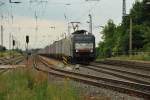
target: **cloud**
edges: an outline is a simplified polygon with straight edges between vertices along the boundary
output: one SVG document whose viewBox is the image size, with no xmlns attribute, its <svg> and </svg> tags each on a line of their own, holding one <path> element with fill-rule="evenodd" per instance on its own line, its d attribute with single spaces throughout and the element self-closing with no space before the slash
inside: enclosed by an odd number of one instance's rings
<svg viewBox="0 0 150 100">
<path fill-rule="evenodd" d="M 66 14 L 68 19 L 72 21 L 79 21 L 84 24 L 85 27 L 81 28 L 83 29 L 87 29 L 88 31 L 88 24 L 86 23 L 89 19 L 88 18 L 88 14 L 91 13 L 93 16 L 93 27 L 96 26 L 104 26 L 107 22 L 108 19 L 112 18 L 117 25 L 121 22 L 122 10 L 122 0 L 112 0 L 114 1 L 106 0 L 100 0 L 98 5 L 94 6 L 96 2 L 85 2 L 85 0 L 61 0 L 56 2 L 56 0 L 49 0 L 49 2 L 45 4 L 37 3 L 29 3 L 28 0 L 21 0 L 22 3 L 18 5 L 14 5 L 10 6 L 10 4 L 5 2 L 5 6 L 2 6 L 0 10 L 0 14 L 2 14 L 6 17 L 8 17 L 8 21 L 7 22 L 5 18 L 5 23 L 3 24 L 5 29 L 4 32 L 4 42 L 7 47 L 8 47 L 9 35 L 11 33 L 22 44 L 22 48 L 24 47 L 25 41 L 25 35 L 29 35 L 30 37 L 30 47 L 36 48 L 37 47 L 43 47 L 49 44 L 54 40 L 58 40 L 58 35 L 60 38 L 60 34 L 67 31 L 67 24 L 64 20 L 64 13 Z M 98 28 L 93 30 L 93 32 L 96 37 L 96 43 L 100 42 L 101 37 L 100 33 L 99 33 L 101 29 Z M 127 0 L 127 12 L 128 14 L 130 7 L 131 9 L 132 4 L 135 0 Z M 34 16 L 35 11 L 37 13 L 38 17 L 37 23 L 38 25 L 38 31 L 35 30 L 36 26 L 36 21 L 34 17 Z M 11 15 L 15 16 L 14 17 L 13 24 L 11 22 Z M 63 5 L 67 3 L 71 3 L 71 5 L 69 6 Z M 50 28 L 52 26 L 56 26 L 55 30 Z M 92 8 L 94 9 L 91 12 L 88 11 Z"/>
<path fill-rule="evenodd" d="M 8 40 L 3 42 L 7 45 L 7 49 L 8 47 L 8 41 L 9 33 L 11 33 L 15 39 L 21 43 L 23 46 L 25 43 L 25 36 L 28 35 L 30 36 L 30 47 L 37 48 L 43 47 L 49 44 L 55 40 L 57 40 L 60 35 L 66 31 L 66 23 L 64 21 L 58 20 L 46 20 L 42 19 L 38 20 L 37 21 L 38 30 L 36 32 L 35 28 L 36 30 L 36 20 L 33 18 L 27 17 L 23 17 L 19 16 L 14 19 L 13 24 L 11 22 L 9 23 L 5 23 L 5 37 L 4 35 L 5 40 Z M 51 27 L 55 27 L 55 29 L 49 28 Z"/>
</svg>

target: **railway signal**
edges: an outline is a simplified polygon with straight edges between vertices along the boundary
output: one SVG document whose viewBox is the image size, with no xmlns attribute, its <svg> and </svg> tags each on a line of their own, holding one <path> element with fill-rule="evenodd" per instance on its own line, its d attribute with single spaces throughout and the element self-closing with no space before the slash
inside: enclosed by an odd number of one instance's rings
<svg viewBox="0 0 150 100">
<path fill-rule="evenodd" d="M 29 36 L 27 34 L 26 38 L 26 42 L 28 45 L 29 41 Z"/>
<path fill-rule="evenodd" d="M 13 48 L 15 45 L 15 40 L 13 40 Z"/>
<path fill-rule="evenodd" d="M 14 57 L 14 52 L 15 40 L 11 41 L 13 42 L 13 59 Z"/>
<path fill-rule="evenodd" d="M 26 39 L 27 47 L 26 48 L 27 56 L 26 60 L 27 58 L 27 66 L 28 64 L 28 46 L 29 40 L 29 36 L 27 34 Z"/>
</svg>

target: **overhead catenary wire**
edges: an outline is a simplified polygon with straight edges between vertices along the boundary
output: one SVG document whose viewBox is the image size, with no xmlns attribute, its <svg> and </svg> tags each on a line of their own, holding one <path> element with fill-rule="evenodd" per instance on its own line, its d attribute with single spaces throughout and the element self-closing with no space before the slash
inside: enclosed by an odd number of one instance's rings
<svg viewBox="0 0 150 100">
<path fill-rule="evenodd" d="M 82 19 L 80 17 L 75 19 L 76 20 L 72 20 L 72 21 L 68 19 L 68 16 L 67 18 L 66 13 L 64 13 L 65 20 L 67 21 L 68 25 L 68 32 L 69 34 L 70 27 L 69 26 L 69 22 L 76 21 L 78 21 L 78 19 Z M 86 13 L 89 12 L 93 9 L 93 5 L 92 7 L 89 7 L 91 8 L 86 11 L 87 12 L 82 15 L 88 14 Z M 94 4 L 94 5 L 95 6 L 97 3 Z M 85 3 L 86 2 L 82 3 L 85 4 Z M 82 17 L 82 16 L 81 15 L 81 17 Z M 80 24 L 81 24 L 81 23 L 80 22 Z"/>
<path fill-rule="evenodd" d="M 44 0 L 30 0 L 29 3 L 30 5 L 29 6 L 30 8 L 28 9 L 33 8 L 34 8 L 33 10 L 34 14 L 35 24 L 35 33 L 34 37 L 35 35 L 34 42 L 33 43 L 35 47 L 38 46 L 38 41 L 39 43 L 38 39 L 39 25 L 38 20 L 43 18 L 44 14 L 45 16 L 45 12 L 46 6 L 48 1 Z M 33 5 L 34 3 L 35 8 L 31 5 Z"/>
<path fill-rule="evenodd" d="M 32 10 L 30 10 L 31 12 L 34 8 L 34 13 L 36 10 L 36 14 L 38 18 L 36 19 L 39 19 L 36 21 L 38 25 L 39 23 L 40 25 L 40 21 L 38 24 L 38 21 L 40 19 L 44 18 L 44 14 L 46 10 L 44 9 L 47 9 L 47 5 L 50 4 L 51 4 L 53 5 L 54 4 L 49 1 L 48 2 L 50 3 L 42 2 L 37 2 L 36 4 L 36 2 L 32 5 L 36 6 L 34 7 L 31 5 Z M 79 2 L 73 2 L 75 3 L 71 2 L 66 2 L 68 3 L 62 2 L 56 2 L 56 4 L 60 4 L 64 6 L 64 4 L 68 5 L 71 4 L 71 6 L 74 5 L 79 4 L 81 7 L 81 3 Z M 93 8 L 94 10 L 93 4 L 91 8 L 90 6 L 89 8 L 86 12 L 84 15 L 87 15 L 85 17 L 89 14 L 85 14 L 88 12 L 92 11 Z M 69 16 L 67 20 L 68 23 L 72 18 L 71 19 L 71 15 L 70 17 L 68 13 L 65 13 L 64 16 L 66 16 L 66 19 L 68 15 Z M 37 45 L 38 45 L 38 41 L 36 40 L 35 43 Z M 14 19 L 15 18 L 12 18 L 12 24 Z M 94 6 L 98 4 L 96 3 L 94 3 Z M 41 1 L 39 0 L 32 0 L 35 1 Z M 36 29 L 34 30 L 40 29 L 36 27 Z M 86 2 L 82 3 L 85 4 L 85 3 Z M 32 15 L 33 17 L 33 12 Z M 29 32 L 28 34 L 30 34 Z M 36 33 L 35 35 L 37 35 Z M 36 39 L 38 38 L 34 38 Z M 35 19 L 35 16 L 34 17 Z"/>
<path fill-rule="evenodd" d="M 82 14 L 80 15 L 82 16 L 78 17 L 75 19 L 73 20 L 79 21 L 77 20 L 81 20 L 85 17 L 95 8 L 96 8 L 99 3 L 99 1 L 98 1 L 94 3 L 94 5 L 87 10 Z"/>
<path fill-rule="evenodd" d="M 43 2 L 39 2 L 39 0 L 36 0 L 32 1 L 30 0 L 30 5 L 32 3 L 36 4 L 35 3 L 39 4 L 37 7 L 36 5 L 36 10 L 38 17 L 39 20 L 40 18 L 44 17 L 39 15 L 43 15 L 45 14 L 41 14 L 39 13 L 43 11 L 40 11 L 39 7 L 40 8 L 39 5 L 41 4 L 43 4 Z M 49 2 L 49 4 L 59 4 L 64 5 L 68 5 L 72 4 L 70 5 L 79 4 L 83 4 L 85 3 L 75 2 L 77 3 L 71 2 L 72 3 L 68 2 L 70 3 L 58 2 L 53 2 L 48 1 L 47 4 Z M 69 22 L 69 19 L 67 19 L 67 22 Z M 34 42 L 37 43 L 37 41 Z M 45 5 L 44 7 L 46 8 Z M 66 15 L 66 14 L 65 13 L 65 15 Z M 40 16 L 40 17 L 39 18 L 39 16 Z"/>
<path fill-rule="evenodd" d="M 85 25 L 83 25 L 83 24 L 87 22 L 87 19 L 83 20 L 82 19 L 86 17 L 90 14 L 91 14 L 92 10 L 96 8 L 99 4 L 99 3 L 100 0 L 97 1 L 99 2 L 94 3 L 95 4 L 91 6 L 93 7 L 90 7 L 87 11 L 86 9 L 85 13 L 81 14 L 81 16 L 76 18 L 77 19 L 73 19 L 76 21 L 80 21 L 82 23 L 79 25 L 83 27 L 84 26 L 85 29 Z M 86 20 L 86 21 L 85 22 L 85 20 Z"/>
</svg>

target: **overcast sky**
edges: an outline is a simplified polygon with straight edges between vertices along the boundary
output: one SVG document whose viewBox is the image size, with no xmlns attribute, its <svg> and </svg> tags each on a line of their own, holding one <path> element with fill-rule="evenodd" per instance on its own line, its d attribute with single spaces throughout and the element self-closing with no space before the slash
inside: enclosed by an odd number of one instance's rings
<svg viewBox="0 0 150 100">
<path fill-rule="evenodd" d="M 34 48 L 43 47 L 51 43 L 56 40 L 60 39 L 62 35 L 61 34 L 65 32 L 67 32 L 67 23 L 71 21 L 77 21 L 81 22 L 80 27 L 80 29 L 84 29 L 89 30 L 87 21 L 89 20 L 88 15 L 90 13 L 92 14 L 93 20 L 93 33 L 96 37 L 96 43 L 97 43 L 101 40 L 100 29 L 98 26 L 104 26 L 110 18 L 111 19 L 113 20 L 115 24 L 117 24 L 121 23 L 122 13 L 122 0 L 106 0 L 94 1 L 76 0 L 11 0 L 14 1 L 19 1 L 22 3 L 18 4 L 10 4 L 8 1 L 10 0 L 0 0 L 0 9 L 1 23 L 4 27 L 4 44 L 8 49 L 9 47 L 9 34 L 12 34 L 15 39 L 20 42 L 20 48 L 24 49 L 25 45 L 25 36 L 28 35 L 30 36 L 30 48 Z M 127 0 L 127 12 L 128 14 L 132 6 L 135 1 L 136 0 Z M 1 6 L 2 2 L 6 3 L 2 5 Z M 55 29 L 49 27 L 52 27 L 55 26 Z M 36 17 L 34 16 L 37 16 L 37 20 L 36 22 Z M 36 24 L 37 26 L 37 31 L 36 28 Z"/>
</svg>

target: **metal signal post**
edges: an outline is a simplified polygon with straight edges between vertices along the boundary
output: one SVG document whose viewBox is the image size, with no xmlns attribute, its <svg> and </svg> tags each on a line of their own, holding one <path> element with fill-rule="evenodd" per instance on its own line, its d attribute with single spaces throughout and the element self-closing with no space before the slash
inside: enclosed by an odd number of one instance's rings
<svg viewBox="0 0 150 100">
<path fill-rule="evenodd" d="M 129 40 L 129 52 L 131 56 L 132 54 L 132 25 L 133 21 L 132 23 L 132 17 L 130 15 L 130 27 Z"/>
<path fill-rule="evenodd" d="M 15 40 L 13 40 L 13 59 L 14 57 L 14 50 L 15 44 Z"/>
<path fill-rule="evenodd" d="M 28 64 L 28 46 L 29 40 L 29 36 L 27 34 L 26 39 L 27 48 L 26 46 L 27 58 L 26 57 L 27 60 L 27 66 Z"/>
<path fill-rule="evenodd" d="M 4 29 L 2 25 L 1 26 L 1 46 L 3 46 L 3 33 Z"/>
<path fill-rule="evenodd" d="M 122 15 L 123 17 L 126 16 L 126 0 L 123 0 L 122 11 Z"/>
</svg>

